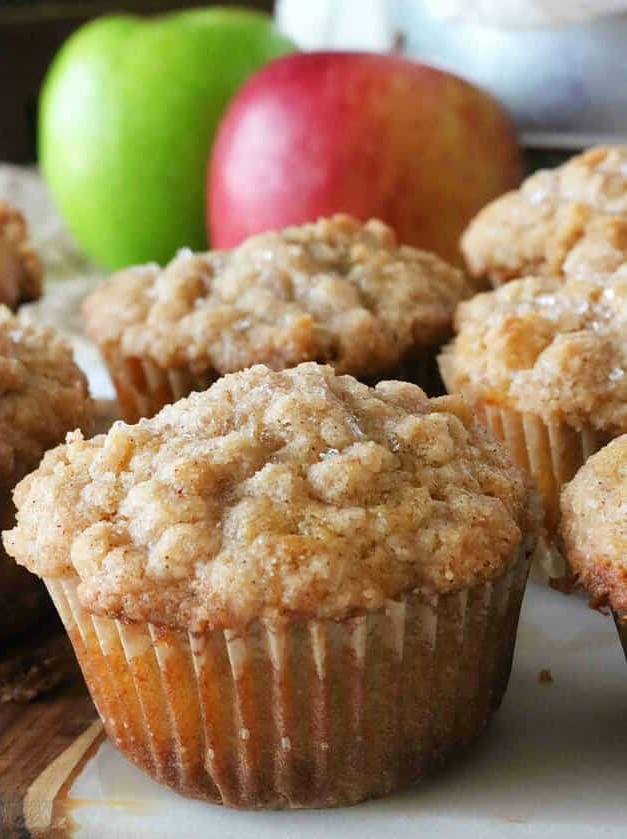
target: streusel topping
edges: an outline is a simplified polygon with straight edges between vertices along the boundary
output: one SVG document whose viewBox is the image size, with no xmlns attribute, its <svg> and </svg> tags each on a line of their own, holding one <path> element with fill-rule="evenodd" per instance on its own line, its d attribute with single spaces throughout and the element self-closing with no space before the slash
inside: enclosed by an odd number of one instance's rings
<svg viewBox="0 0 627 839">
<path fill-rule="evenodd" d="M 461 247 L 471 274 L 480 277 L 488 277 L 495 285 L 528 274 L 544 273 L 561 275 L 569 253 L 599 216 L 614 217 L 627 217 L 627 146 L 593 148 L 572 158 L 563 165 L 552 170 L 542 170 L 531 175 L 518 190 L 507 193 L 485 207 L 471 223 L 462 238 Z"/>
<path fill-rule="evenodd" d="M 627 436 L 621 436 L 590 458 L 563 492 L 561 529 L 568 560 L 572 570 L 586 589 L 596 598 L 602 601 L 607 599 L 616 611 L 627 613 Z"/>
<path fill-rule="evenodd" d="M 562 265 L 562 273 L 567 281 L 579 281 L 589 283 L 595 283 L 606 286 L 627 277 L 627 217 L 595 216 L 587 226 L 584 234 L 569 252 Z"/>
<path fill-rule="evenodd" d="M 551 277 L 529 277 L 514 281 L 494 291 L 478 295 L 472 300 L 460 305 L 456 318 L 457 337 L 440 356 L 441 369 L 448 388 L 495 404 L 506 403 L 520 411 L 536 413 L 547 422 L 563 421 L 578 429 L 590 424 L 600 430 L 615 434 L 627 431 L 627 274 L 623 279 L 618 271 L 606 285 Z"/>
<path fill-rule="evenodd" d="M 20 483 L 15 493 L 19 524 L 4 536 L 7 551 L 32 571 L 45 577 L 78 574 L 80 602 L 94 613 L 197 629 L 241 625 L 257 618 L 288 616 L 342 617 L 355 610 L 381 606 L 386 599 L 418 587 L 434 592 L 456 591 L 500 576 L 513 563 L 528 533 L 532 543 L 538 512 L 525 478 L 504 449 L 474 422 L 470 409 L 458 396 L 429 400 L 417 385 L 386 381 L 371 389 L 349 376 L 337 377 L 331 368 L 309 363 L 279 373 L 261 365 L 221 379 L 206 392 L 194 394 L 133 427 L 117 422 L 108 434 L 87 441 L 75 433 L 66 444 L 47 454 L 39 469 Z"/>
<path fill-rule="evenodd" d="M 41 295 L 42 271 L 40 261 L 29 244 L 25 219 L 19 211 L 0 201 L 0 305 L 6 305 L 14 310 L 20 303 L 35 299 Z"/>
<path fill-rule="evenodd" d="M 54 330 L 25 325 L 5 307 L 0 306 L 0 482 L 10 483 L 22 477 L 25 472 L 35 467 L 45 450 L 60 443 L 68 431 L 77 428 L 89 432 L 91 428 L 93 409 L 85 378 L 73 361 L 71 349 Z"/>
<path fill-rule="evenodd" d="M 367 376 L 383 373 L 399 363 L 411 349 L 437 346 L 449 335 L 455 304 L 472 293 L 467 277 L 434 255 L 398 244 L 392 229 L 375 219 L 364 224 L 344 214 L 310 224 L 255 236 L 231 252 L 181 253 L 163 270 L 150 265 L 120 272 L 91 295 L 85 306 L 86 329 L 102 348 L 114 344 L 128 357 L 152 358 L 162 368 L 186 367 L 197 375 L 212 369 L 223 375 L 261 362 L 279 370 L 309 360 L 330 362 L 339 373 Z"/>
</svg>

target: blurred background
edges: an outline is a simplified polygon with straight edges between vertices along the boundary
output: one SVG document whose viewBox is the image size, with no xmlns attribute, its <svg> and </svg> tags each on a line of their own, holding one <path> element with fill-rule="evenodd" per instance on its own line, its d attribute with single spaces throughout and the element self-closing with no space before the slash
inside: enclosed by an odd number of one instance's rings
<svg viewBox="0 0 627 839">
<path fill-rule="evenodd" d="M 204 0 L 0 0 L 0 198 L 23 212 L 46 262 L 69 249 L 60 231 L 67 231 L 81 258 L 105 271 L 149 261 L 165 264 L 180 247 L 229 249 L 256 233 L 343 212 L 386 220 L 405 243 L 425 247 L 460 265 L 459 235 L 484 204 L 518 184 L 526 171 L 559 163 L 582 147 L 626 142 L 627 134 L 627 0 L 351 0 Z M 49 276 L 68 277 L 66 257 L 46 269 Z"/>
<path fill-rule="evenodd" d="M 88 20 L 103 14 L 126 12 L 146 15 L 193 7 L 206 7 L 212 3 L 189 0 L 130 0 L 123 2 L 108 0 L 82 0 L 78 2 L 67 2 L 51 0 L 0 0 L 0 160 L 23 163 L 35 161 L 36 155 L 36 135 L 37 101 L 40 87 L 46 72 L 55 54 L 68 35 Z M 249 0 L 240 3 L 221 0 L 220 6 L 245 6 L 271 12 L 274 6 L 273 0 Z"/>
<path fill-rule="evenodd" d="M 395 51 L 453 70 L 494 94 L 514 114 L 525 148 L 543 149 L 544 158 L 551 159 L 548 149 L 570 149 L 627 137 L 627 60 L 623 52 L 627 31 L 627 0 L 407 0 L 224 0 L 220 3 L 171 0 L 0 0 L 0 161 L 29 162 L 35 160 L 37 98 L 43 78 L 55 54 L 68 35 L 90 19 L 105 14 L 124 12 L 147 15 L 192 7 L 247 7 L 275 14 L 279 25 L 301 49 L 356 49 L 374 51 Z"/>
</svg>

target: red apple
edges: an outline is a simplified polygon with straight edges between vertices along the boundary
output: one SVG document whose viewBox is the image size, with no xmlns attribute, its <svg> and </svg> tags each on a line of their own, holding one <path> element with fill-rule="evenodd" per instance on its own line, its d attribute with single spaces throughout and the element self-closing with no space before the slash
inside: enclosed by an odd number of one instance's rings
<svg viewBox="0 0 627 839">
<path fill-rule="evenodd" d="M 401 241 L 433 250 L 453 262 L 461 262 L 457 240 L 470 219 L 490 200 L 519 183 L 522 175 L 521 156 L 512 124 L 500 105 L 483 91 L 449 73 L 396 56 L 361 53 L 321 52 L 292 55 L 276 60 L 254 75 L 240 90 L 229 107 L 219 129 L 209 167 L 208 230 L 213 247 L 230 248 L 254 233 L 301 223 L 342 210 L 361 218 L 379 217 L 395 228 Z"/>
</svg>

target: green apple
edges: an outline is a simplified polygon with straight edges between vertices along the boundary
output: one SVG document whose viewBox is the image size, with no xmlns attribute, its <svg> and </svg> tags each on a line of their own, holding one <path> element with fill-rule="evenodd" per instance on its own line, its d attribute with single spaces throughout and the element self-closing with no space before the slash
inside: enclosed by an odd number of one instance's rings
<svg viewBox="0 0 627 839">
<path fill-rule="evenodd" d="M 40 100 L 39 156 L 43 172 L 67 225 L 87 254 L 102 266 L 112 269 L 133 263 L 168 260 L 180 246 L 202 249 L 206 244 L 204 213 L 206 164 L 213 137 L 224 108 L 239 86 L 256 70 L 276 56 L 295 50 L 293 44 L 276 31 L 269 15 L 244 10 L 213 8 L 190 10 L 147 19 L 124 15 L 100 18 L 83 26 L 63 45 L 46 78 Z"/>
</svg>

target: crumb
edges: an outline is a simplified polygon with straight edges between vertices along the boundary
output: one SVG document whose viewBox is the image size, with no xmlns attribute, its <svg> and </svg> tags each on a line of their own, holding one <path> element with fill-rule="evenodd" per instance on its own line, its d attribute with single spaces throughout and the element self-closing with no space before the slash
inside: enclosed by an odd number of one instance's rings
<svg viewBox="0 0 627 839">
<path fill-rule="evenodd" d="M 538 678 L 539 683 L 544 684 L 549 684 L 554 682 L 550 669 L 543 669 L 539 671 Z"/>
</svg>

